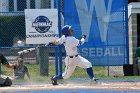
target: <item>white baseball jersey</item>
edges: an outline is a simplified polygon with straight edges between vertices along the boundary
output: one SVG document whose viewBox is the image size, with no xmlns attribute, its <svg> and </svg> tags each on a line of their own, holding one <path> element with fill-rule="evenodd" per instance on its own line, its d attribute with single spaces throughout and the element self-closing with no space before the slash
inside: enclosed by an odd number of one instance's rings
<svg viewBox="0 0 140 93">
<path fill-rule="evenodd" d="M 72 36 L 67 36 L 66 38 L 63 34 L 63 36 L 57 40 L 59 44 L 64 44 L 67 56 L 66 56 L 65 60 L 65 64 L 66 66 L 65 71 L 62 76 L 63 76 L 64 79 L 66 79 L 70 77 L 74 71 L 77 65 L 78 66 L 82 68 L 88 68 L 92 67 L 92 64 L 86 59 L 79 55 L 78 56 L 77 47 L 80 43 L 84 43 L 84 38 L 83 38 L 80 40 L 79 40 Z"/>
</svg>

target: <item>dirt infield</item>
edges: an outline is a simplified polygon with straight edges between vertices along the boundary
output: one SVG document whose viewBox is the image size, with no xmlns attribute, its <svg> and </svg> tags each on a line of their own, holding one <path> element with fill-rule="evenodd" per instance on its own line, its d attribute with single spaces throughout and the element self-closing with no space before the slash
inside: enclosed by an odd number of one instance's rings
<svg viewBox="0 0 140 93">
<path fill-rule="evenodd" d="M 42 83 L 38 84 L 34 84 L 36 83 L 31 84 L 27 83 L 29 84 L 13 84 L 12 86 L 8 87 L 0 87 L 0 92 L 8 92 L 21 91 L 36 90 L 58 90 L 73 89 L 86 89 L 84 90 L 88 89 L 89 91 L 89 89 L 96 90 L 94 89 L 107 90 L 128 90 L 126 91 L 131 90 L 129 91 L 135 90 L 140 91 L 140 82 L 96 82 L 98 83 L 92 82 L 86 82 L 82 81 L 84 82 L 62 82 L 58 85 L 54 86 L 51 84 L 43 84 L 45 83 L 41 84 Z"/>
</svg>

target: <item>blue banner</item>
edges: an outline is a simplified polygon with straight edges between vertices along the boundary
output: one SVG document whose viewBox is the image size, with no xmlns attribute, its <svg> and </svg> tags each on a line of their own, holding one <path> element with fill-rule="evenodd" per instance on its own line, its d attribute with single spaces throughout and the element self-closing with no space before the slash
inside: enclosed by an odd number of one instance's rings
<svg viewBox="0 0 140 93">
<path fill-rule="evenodd" d="M 126 32 L 125 23 L 127 18 L 125 16 L 125 5 L 127 5 L 125 0 L 115 0 L 64 0 L 64 22 L 65 24 L 72 25 L 74 29 L 75 35 L 76 38 L 80 39 L 81 35 L 84 34 L 87 36 L 86 41 L 86 43 L 82 46 L 79 47 L 79 52 L 81 55 L 82 56 L 88 59 L 94 65 L 122 65 L 125 63 L 126 53 Z"/>
</svg>

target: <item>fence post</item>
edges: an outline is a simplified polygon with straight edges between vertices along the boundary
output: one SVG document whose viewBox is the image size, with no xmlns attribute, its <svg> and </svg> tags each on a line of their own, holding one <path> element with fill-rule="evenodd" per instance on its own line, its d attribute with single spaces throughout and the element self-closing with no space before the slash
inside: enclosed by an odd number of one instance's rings
<svg viewBox="0 0 140 93">
<path fill-rule="evenodd" d="M 49 66 L 49 51 L 48 47 L 41 47 L 37 48 L 39 49 L 38 53 L 39 51 L 38 55 L 38 59 L 40 66 L 40 75 L 41 75 L 45 76 L 44 75 L 48 76 Z"/>
<path fill-rule="evenodd" d="M 61 32 L 61 7 L 60 2 L 61 4 L 60 0 L 58 0 L 58 22 L 59 26 L 58 24 L 59 33 L 59 37 L 61 37 L 62 33 Z M 60 45 L 59 48 L 59 65 L 60 67 L 59 66 L 60 74 L 62 74 L 62 45 Z"/>
<path fill-rule="evenodd" d="M 58 75 L 58 47 L 55 47 L 55 70 L 56 74 L 54 75 Z"/>
</svg>

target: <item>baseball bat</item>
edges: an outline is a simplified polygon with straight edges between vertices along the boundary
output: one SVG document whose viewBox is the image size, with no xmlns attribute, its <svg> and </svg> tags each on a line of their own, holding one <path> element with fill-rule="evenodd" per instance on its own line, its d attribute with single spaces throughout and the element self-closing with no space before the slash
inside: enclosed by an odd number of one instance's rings
<svg viewBox="0 0 140 93">
<path fill-rule="evenodd" d="M 28 48 L 30 49 L 26 49 L 18 52 L 19 55 L 21 55 L 32 51 L 36 49 L 37 48 Z"/>
<path fill-rule="evenodd" d="M 34 48 L 31 48 L 27 49 L 17 52 L 19 55 L 25 54 L 34 50 L 36 50 L 36 48 L 43 46 L 47 46 L 47 44 L 43 45 L 45 44 L 42 44 Z"/>
</svg>

